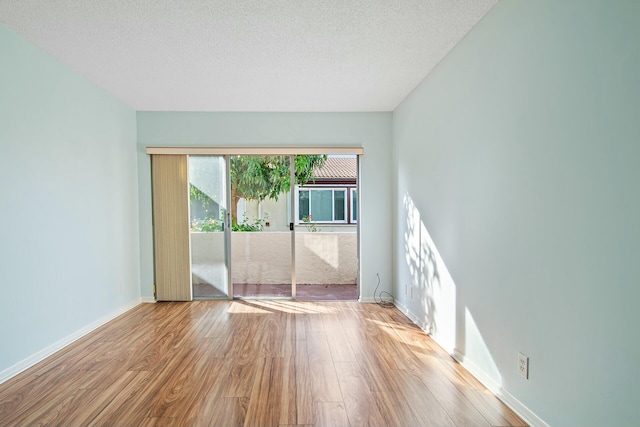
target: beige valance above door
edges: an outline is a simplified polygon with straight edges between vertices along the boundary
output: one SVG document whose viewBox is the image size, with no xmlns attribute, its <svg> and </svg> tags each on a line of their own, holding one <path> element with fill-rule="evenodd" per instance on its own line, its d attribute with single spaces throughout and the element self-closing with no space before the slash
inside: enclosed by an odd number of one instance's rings
<svg viewBox="0 0 640 427">
<path fill-rule="evenodd" d="M 312 155 L 317 154 L 346 155 L 364 155 L 363 147 L 146 147 L 146 153 L 153 155 L 161 154 L 166 155 Z"/>
</svg>

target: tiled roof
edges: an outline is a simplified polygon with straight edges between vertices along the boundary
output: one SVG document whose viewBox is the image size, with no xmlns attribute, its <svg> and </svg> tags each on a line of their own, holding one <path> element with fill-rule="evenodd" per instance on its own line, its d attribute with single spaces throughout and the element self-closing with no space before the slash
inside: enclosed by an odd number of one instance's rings
<svg viewBox="0 0 640 427">
<path fill-rule="evenodd" d="M 329 178 L 336 179 L 353 179 L 357 178 L 357 166 L 356 157 L 329 157 L 321 169 L 315 169 L 314 174 L 316 179 L 325 179 Z"/>
</svg>

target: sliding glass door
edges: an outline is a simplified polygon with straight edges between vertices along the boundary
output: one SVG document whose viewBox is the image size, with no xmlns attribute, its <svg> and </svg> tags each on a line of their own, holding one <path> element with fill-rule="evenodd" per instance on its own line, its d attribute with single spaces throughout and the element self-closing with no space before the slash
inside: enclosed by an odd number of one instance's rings
<svg viewBox="0 0 640 427">
<path fill-rule="evenodd" d="M 311 155 L 300 149 L 252 149 L 200 147 L 153 147 L 146 150 L 152 157 L 155 272 L 158 300 L 253 298 L 357 299 L 358 261 L 358 157 L 362 149 L 348 148 L 331 156 L 327 150 L 314 149 Z"/>
<path fill-rule="evenodd" d="M 230 182 L 232 230 L 231 237 L 231 255 L 233 294 L 234 298 L 290 298 L 295 296 L 294 283 L 292 279 L 292 255 L 291 198 L 291 156 L 231 156 L 230 161 Z"/>
<path fill-rule="evenodd" d="M 320 165 L 314 168 L 313 178 L 297 184 L 295 194 L 295 249 L 297 293 L 297 300 L 358 300 L 358 252 L 357 243 L 358 221 L 358 157 L 354 155 L 333 155 L 329 154 Z"/>
<path fill-rule="evenodd" d="M 189 198 L 191 273 L 193 292 L 193 297 L 201 299 L 228 298 L 228 279 L 229 275 L 227 250 L 228 226 L 227 170 L 225 156 L 189 156 L 188 163 Z"/>
</svg>

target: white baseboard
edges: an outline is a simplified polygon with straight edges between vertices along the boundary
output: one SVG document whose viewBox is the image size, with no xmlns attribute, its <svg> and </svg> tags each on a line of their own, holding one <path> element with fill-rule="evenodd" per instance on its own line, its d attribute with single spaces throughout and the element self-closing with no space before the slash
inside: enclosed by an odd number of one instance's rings
<svg viewBox="0 0 640 427">
<path fill-rule="evenodd" d="M 419 318 L 412 313 L 404 304 L 398 300 L 394 298 L 394 303 L 399 310 L 408 317 L 408 318 L 428 335 L 432 335 L 430 329 L 428 325 L 424 320 Z"/>
<path fill-rule="evenodd" d="M 465 357 L 465 355 L 457 349 L 454 349 L 452 357 L 470 373 L 479 381 L 490 391 L 495 395 L 497 395 L 502 391 L 502 386 L 480 368 L 472 361 Z"/>
<path fill-rule="evenodd" d="M 490 376 L 469 359 L 465 358 L 464 354 L 454 348 L 451 352 L 433 337 L 436 343 L 454 358 L 457 362 L 480 382 L 499 399 L 532 427 L 549 427 L 549 425 L 521 402 L 508 392 Z M 399 301 L 395 300 L 396 307 L 427 334 L 431 336 L 428 326 L 425 321 L 418 317 Z"/>
<path fill-rule="evenodd" d="M 29 368 L 47 357 L 60 350 L 77 340 L 108 322 L 130 310 L 142 302 L 142 298 L 138 298 L 102 317 L 82 328 L 50 345 L 21 361 L 0 372 L 0 384 Z"/>
<path fill-rule="evenodd" d="M 144 296 L 142 297 L 141 298 L 141 303 L 156 303 L 156 301 L 155 297 L 152 297 Z"/>
<path fill-rule="evenodd" d="M 517 414 L 532 427 L 549 427 L 549 425 L 521 402 L 508 392 L 499 384 L 474 363 L 472 361 L 465 358 L 464 354 L 457 350 L 454 350 L 453 358 L 479 381 L 490 391 Z"/>
<path fill-rule="evenodd" d="M 364 303 L 374 303 L 376 302 L 374 298 L 372 297 L 360 297 L 358 301 Z"/>
<path fill-rule="evenodd" d="M 526 422 L 533 427 L 550 427 L 547 423 L 539 417 L 527 407 L 505 390 L 503 388 L 500 393 L 496 395 L 503 402 L 515 412 Z"/>
</svg>

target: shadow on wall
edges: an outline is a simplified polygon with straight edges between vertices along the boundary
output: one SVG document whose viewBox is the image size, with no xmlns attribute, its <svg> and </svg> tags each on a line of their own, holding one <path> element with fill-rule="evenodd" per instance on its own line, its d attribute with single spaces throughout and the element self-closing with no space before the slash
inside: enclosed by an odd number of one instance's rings
<svg viewBox="0 0 640 427">
<path fill-rule="evenodd" d="M 411 286 L 418 288 L 419 304 L 419 312 L 424 315 L 423 321 L 425 322 L 426 330 L 429 334 L 437 334 L 438 330 L 435 312 L 436 308 L 434 300 L 434 288 L 441 289 L 440 276 L 431 247 L 423 236 L 429 235 L 421 219 L 419 212 L 410 196 L 405 194 L 403 204 L 406 215 L 406 220 L 404 237 L 405 259 L 412 281 Z"/>
<path fill-rule="evenodd" d="M 403 199 L 404 216 L 405 220 L 404 241 L 405 263 L 412 281 L 413 295 L 405 295 L 405 304 L 413 318 L 447 351 L 466 363 L 473 373 L 481 378 L 489 388 L 501 388 L 503 383 L 501 374 L 482 336 L 481 330 L 476 323 L 468 307 L 462 304 L 458 289 L 423 222 L 421 214 L 410 195 L 406 193 Z"/>
</svg>

